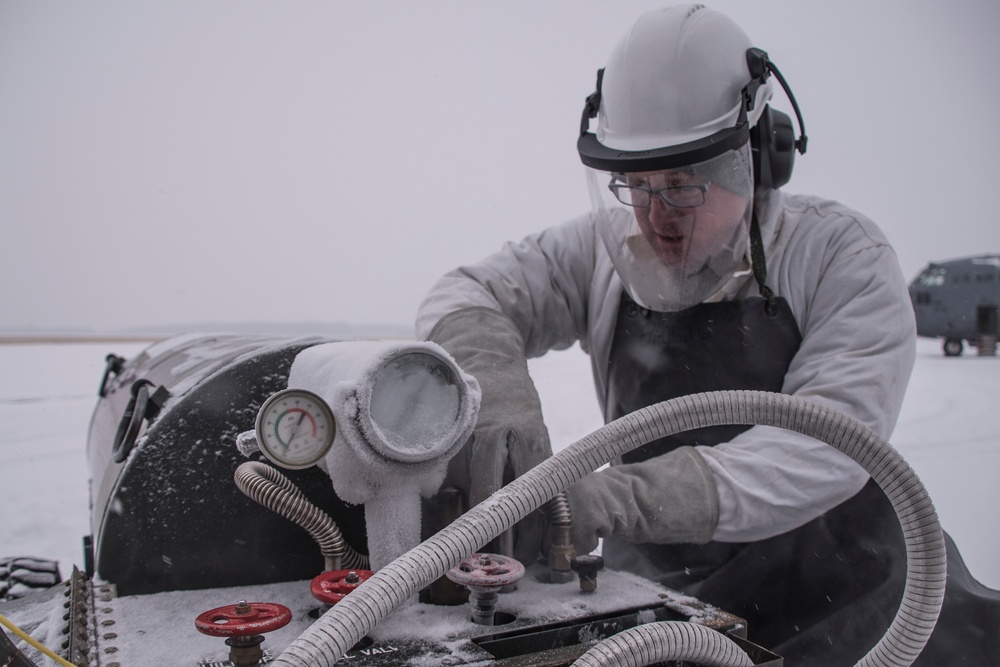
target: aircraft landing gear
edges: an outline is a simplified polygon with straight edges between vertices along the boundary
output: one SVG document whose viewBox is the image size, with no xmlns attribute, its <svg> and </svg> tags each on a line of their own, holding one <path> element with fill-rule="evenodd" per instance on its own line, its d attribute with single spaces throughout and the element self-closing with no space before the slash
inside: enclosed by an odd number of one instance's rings
<svg viewBox="0 0 1000 667">
<path fill-rule="evenodd" d="M 963 351 L 963 343 L 961 339 L 953 339 L 949 338 L 944 340 L 943 347 L 944 355 L 949 357 L 960 356 Z"/>
</svg>

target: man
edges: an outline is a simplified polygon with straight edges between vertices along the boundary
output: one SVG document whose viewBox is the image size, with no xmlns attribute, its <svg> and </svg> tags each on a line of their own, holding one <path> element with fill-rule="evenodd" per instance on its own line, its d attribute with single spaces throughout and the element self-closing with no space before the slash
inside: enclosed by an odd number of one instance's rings
<svg viewBox="0 0 1000 667">
<path fill-rule="evenodd" d="M 578 150 L 587 168 L 591 213 L 508 246 L 479 264 L 444 275 L 420 307 L 416 333 L 442 345 L 484 388 L 477 433 L 450 467 L 449 481 L 466 487 L 472 505 L 551 454 L 548 438 L 524 359 L 579 342 L 591 357 L 597 391 L 608 421 L 662 400 L 708 390 L 757 389 L 801 396 L 849 414 L 887 438 L 895 425 L 914 360 L 916 330 L 905 281 L 885 235 L 868 218 L 835 202 L 780 192 L 791 173 L 793 150 L 805 151 L 805 136 L 795 139 L 790 120 L 767 105 L 776 78 L 788 91 L 770 59 L 728 18 L 699 4 L 667 8 L 642 15 L 613 51 L 584 110 Z M 788 665 L 852 665 L 881 637 L 898 606 L 906 569 L 901 533 L 886 496 L 859 466 L 832 447 L 793 432 L 758 426 L 705 428 L 644 445 L 607 470 L 591 474 L 569 490 L 576 550 L 585 553 L 605 537 L 604 556 L 612 568 L 627 569 L 691 594 L 747 619 L 751 639 L 785 657 Z M 945 664 L 961 652 L 996 650 L 996 638 L 960 648 L 939 629 L 924 654 L 929 664 Z M 986 594 L 994 609 L 979 628 L 999 627 L 1000 597 Z M 526 528 L 518 538 L 518 555 L 531 555 Z M 950 575 L 968 573 L 952 548 Z M 941 620 L 959 617 L 947 604 Z"/>
</svg>

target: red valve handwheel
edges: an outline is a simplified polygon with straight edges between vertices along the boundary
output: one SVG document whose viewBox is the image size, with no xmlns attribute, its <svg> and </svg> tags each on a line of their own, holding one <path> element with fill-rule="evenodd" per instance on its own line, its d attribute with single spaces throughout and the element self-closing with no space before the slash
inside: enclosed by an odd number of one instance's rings
<svg viewBox="0 0 1000 667">
<path fill-rule="evenodd" d="M 333 570 L 325 572 L 315 577 L 310 584 L 310 591 L 315 598 L 327 605 L 335 605 L 369 578 L 374 575 L 374 571 L 355 569 L 357 570 Z"/>
<path fill-rule="evenodd" d="M 512 584 L 521 579 L 525 572 L 524 565 L 514 558 L 497 554 L 475 553 L 445 574 L 451 581 L 469 587 L 498 588 Z"/>
<path fill-rule="evenodd" d="M 291 621 L 292 614 L 289 608 L 279 604 L 258 602 L 250 603 L 242 603 L 220 607 L 202 613 L 195 620 L 196 628 L 204 634 L 223 637 L 238 636 L 249 636 L 273 631 L 285 626 Z"/>
</svg>

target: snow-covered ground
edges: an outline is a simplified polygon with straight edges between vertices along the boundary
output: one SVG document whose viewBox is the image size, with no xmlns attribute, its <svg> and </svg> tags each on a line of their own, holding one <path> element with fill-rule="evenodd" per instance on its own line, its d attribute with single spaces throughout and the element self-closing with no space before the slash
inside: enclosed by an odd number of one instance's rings
<svg viewBox="0 0 1000 667">
<path fill-rule="evenodd" d="M 74 564 L 82 567 L 82 537 L 89 532 L 88 479 L 85 451 L 87 430 L 107 352 L 129 357 L 143 348 L 139 343 L 0 344 L 0 556 L 33 555 L 59 559 L 65 576 Z M 944 527 L 955 538 L 973 574 L 986 585 L 1000 589 L 1000 524 L 993 513 L 1000 503 L 1000 357 L 978 357 L 970 350 L 961 358 L 943 358 L 938 341 L 919 340 L 917 361 L 900 420 L 892 440 L 923 480 L 935 502 Z M 530 361 L 555 448 L 563 447 L 602 425 L 592 388 L 587 359 L 577 348 Z"/>
</svg>

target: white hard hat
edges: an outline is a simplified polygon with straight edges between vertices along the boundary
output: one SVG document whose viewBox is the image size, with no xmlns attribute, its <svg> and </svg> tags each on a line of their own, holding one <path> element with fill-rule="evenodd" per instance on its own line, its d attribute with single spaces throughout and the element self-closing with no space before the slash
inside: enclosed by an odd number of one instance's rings
<svg viewBox="0 0 1000 667">
<path fill-rule="evenodd" d="M 708 160 L 749 140 L 749 128 L 755 125 L 772 93 L 768 76 L 751 72 L 747 56 L 753 45 L 741 28 L 726 16 L 702 5 L 679 5 L 644 13 L 615 46 L 600 77 L 598 90 L 585 111 L 578 147 L 584 164 L 604 170 L 635 171 L 677 167 Z M 597 135 L 586 132 L 589 117 L 598 116 Z M 628 167 L 628 160 L 638 161 L 635 167 Z"/>
</svg>

